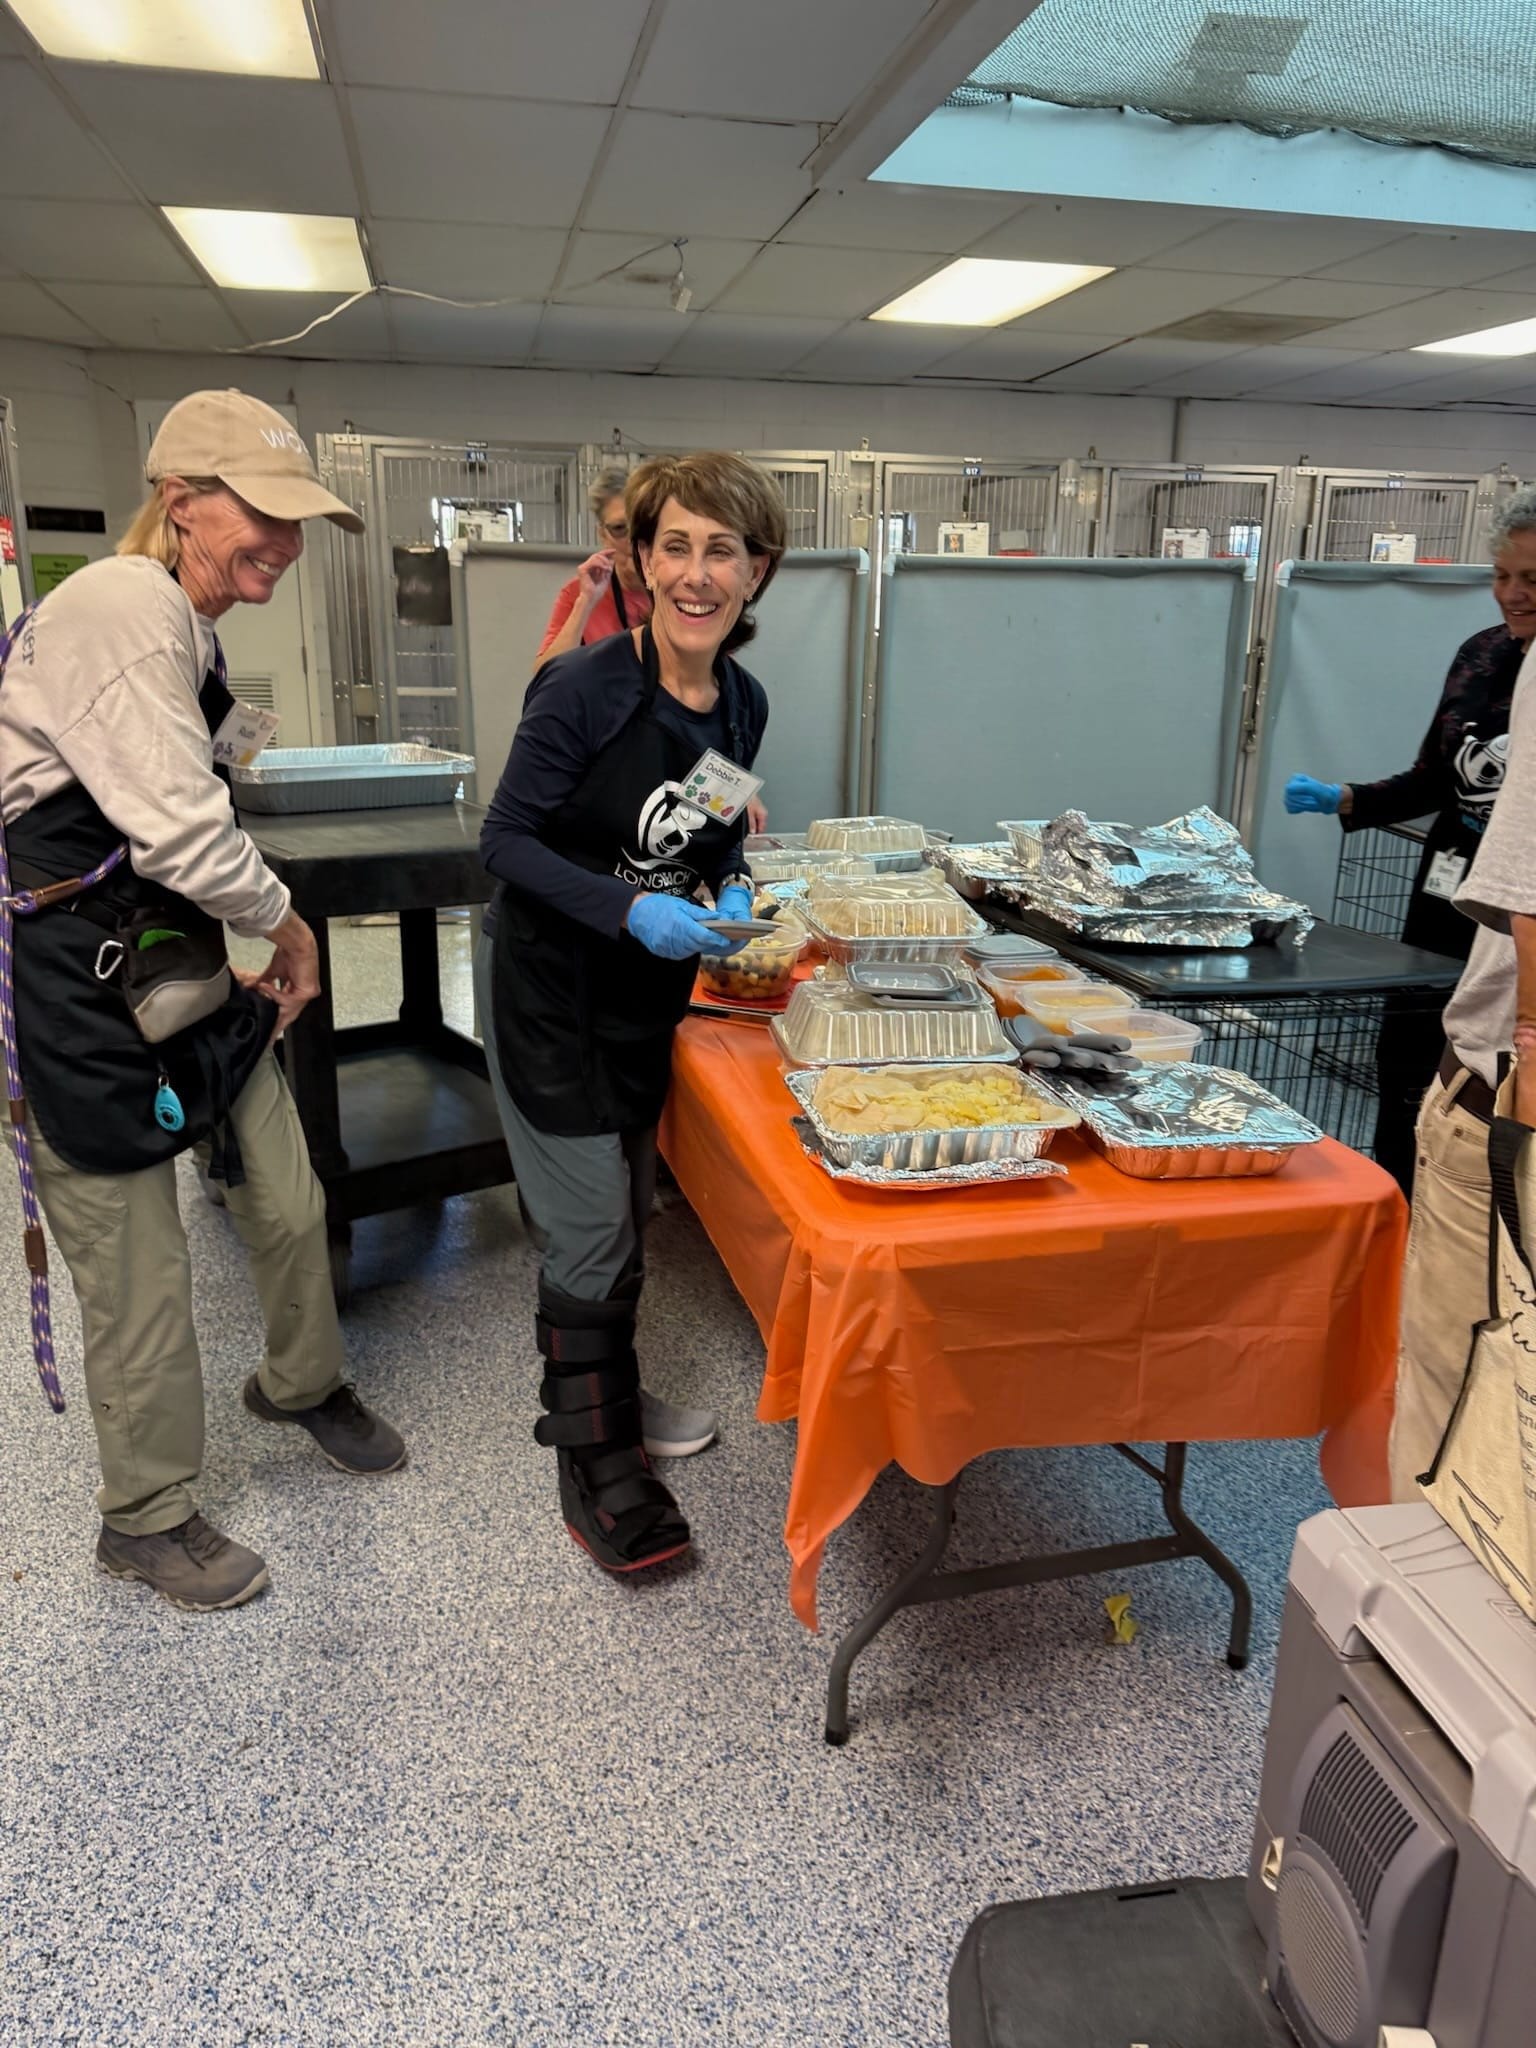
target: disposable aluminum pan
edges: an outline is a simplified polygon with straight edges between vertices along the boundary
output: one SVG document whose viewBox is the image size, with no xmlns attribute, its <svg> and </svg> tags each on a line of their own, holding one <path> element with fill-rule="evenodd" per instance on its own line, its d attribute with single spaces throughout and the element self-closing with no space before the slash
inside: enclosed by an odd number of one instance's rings
<svg viewBox="0 0 1536 2048">
<path fill-rule="evenodd" d="M 1321 1141 L 1321 1130 L 1240 1072 L 1177 1061 L 1102 1081 L 1055 1071 L 1039 1078 L 1043 1092 L 1081 1114 L 1083 1135 L 1119 1172 L 1144 1180 L 1256 1177 L 1277 1173 L 1299 1147 Z"/>
<path fill-rule="evenodd" d="M 813 1100 L 822 1076 L 816 1072 L 794 1071 L 783 1076 L 827 1159 L 834 1165 L 910 1173 L 928 1173 L 1004 1159 L 1033 1160 L 1044 1156 L 1059 1130 L 1072 1128 L 1079 1122 L 1078 1114 L 1020 1075 L 1021 1088 L 1040 1104 L 1045 1120 L 1034 1124 L 886 1133 L 849 1133 L 833 1130 L 817 1115 Z M 927 1079 L 934 1070 L 925 1068 L 913 1070 Z M 880 1069 L 886 1076 L 903 1070 L 889 1067 Z"/>
<path fill-rule="evenodd" d="M 808 1118 L 791 1119 L 806 1155 L 832 1180 L 886 1191 L 922 1193 L 1031 1179 L 1066 1178 L 1066 1169 L 1051 1159 L 1006 1157 L 924 1172 L 861 1165 L 841 1166 L 827 1157 Z"/>
<path fill-rule="evenodd" d="M 412 742 L 296 749 L 268 749 L 251 765 L 230 770 L 237 809 L 246 813 L 285 814 L 431 805 L 452 802 L 465 778 L 475 772 L 475 759 Z"/>
<path fill-rule="evenodd" d="M 773 1019 L 772 1032 L 781 1057 L 793 1067 L 1012 1063 L 1017 1055 L 1004 1034 L 992 1001 L 973 988 L 968 1001 L 935 1005 L 889 1004 L 857 992 L 842 981 L 827 980 L 802 981 L 792 992 L 785 1014 Z"/>
</svg>

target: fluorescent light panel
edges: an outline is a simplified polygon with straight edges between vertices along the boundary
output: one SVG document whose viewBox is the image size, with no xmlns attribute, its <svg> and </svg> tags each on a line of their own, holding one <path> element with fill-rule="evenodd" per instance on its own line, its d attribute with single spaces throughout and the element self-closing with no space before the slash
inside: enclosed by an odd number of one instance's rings
<svg viewBox="0 0 1536 2048">
<path fill-rule="evenodd" d="M 1107 267 L 961 257 L 871 314 L 871 319 L 921 324 L 994 327 L 1012 321 L 1112 273 Z"/>
<path fill-rule="evenodd" d="M 8 0 L 13 11 L 47 55 L 63 59 L 184 70 L 318 80 L 319 68 L 302 0 Z"/>
<path fill-rule="evenodd" d="M 367 288 L 371 283 L 354 218 L 166 206 L 162 211 L 203 267 L 219 286 L 232 289 L 302 292 L 349 292 Z"/>
<path fill-rule="evenodd" d="M 1495 358 L 1520 356 L 1536 352 L 1536 317 L 1427 344 L 1416 345 L 1414 352 L 1439 353 Z"/>
</svg>

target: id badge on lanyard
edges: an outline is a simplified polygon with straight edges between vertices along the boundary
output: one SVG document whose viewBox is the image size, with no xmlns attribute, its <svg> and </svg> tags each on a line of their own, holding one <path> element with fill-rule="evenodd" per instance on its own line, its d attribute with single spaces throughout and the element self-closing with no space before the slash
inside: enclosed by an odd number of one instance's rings
<svg viewBox="0 0 1536 2048">
<path fill-rule="evenodd" d="M 1466 856 L 1443 851 L 1433 855 L 1424 879 L 1423 890 L 1425 895 L 1444 900 L 1452 900 L 1465 876 L 1469 864 Z"/>
</svg>

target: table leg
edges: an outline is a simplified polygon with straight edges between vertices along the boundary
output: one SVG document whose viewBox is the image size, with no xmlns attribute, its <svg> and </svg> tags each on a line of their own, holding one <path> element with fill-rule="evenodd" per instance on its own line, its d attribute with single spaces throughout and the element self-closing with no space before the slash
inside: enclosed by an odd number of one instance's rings
<svg viewBox="0 0 1536 2048">
<path fill-rule="evenodd" d="M 963 1471 L 942 1487 L 924 1489 L 933 1499 L 933 1514 L 928 1538 L 915 1562 L 866 1612 L 838 1644 L 829 1674 L 824 1739 L 833 1746 L 843 1746 L 849 1738 L 848 1703 L 849 1679 L 853 1663 L 899 1608 L 912 1602 L 917 1587 L 934 1573 L 946 1550 L 955 1515 L 955 1505 Z"/>
<path fill-rule="evenodd" d="M 1170 1442 L 1165 1448 L 1165 1462 L 1159 1481 L 1164 1512 L 1183 1548 L 1183 1554 L 1200 1557 L 1232 1593 L 1233 1614 L 1226 1660 L 1233 1670 L 1244 1670 L 1249 1660 L 1252 1613 L 1252 1594 L 1240 1570 L 1188 1514 L 1183 1502 L 1183 1487 L 1187 1458 L 1187 1444 Z"/>
<path fill-rule="evenodd" d="M 348 1170 L 349 1161 L 341 1140 L 336 1040 L 327 921 L 316 918 L 313 927 L 318 956 L 320 994 L 308 1004 L 283 1039 L 286 1072 L 305 1133 L 312 1164 L 323 1184 L 339 1177 Z"/>
<path fill-rule="evenodd" d="M 422 1042 L 436 1036 L 443 1024 L 436 909 L 403 910 L 399 915 L 400 947 L 402 975 L 402 998 L 399 1017 L 410 1039 Z"/>
</svg>

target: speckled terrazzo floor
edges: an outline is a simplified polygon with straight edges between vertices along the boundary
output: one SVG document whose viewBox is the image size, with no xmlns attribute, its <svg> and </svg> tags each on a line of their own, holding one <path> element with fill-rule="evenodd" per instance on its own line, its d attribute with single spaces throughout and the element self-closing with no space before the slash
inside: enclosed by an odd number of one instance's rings
<svg viewBox="0 0 1536 2048">
<path fill-rule="evenodd" d="M 1242 1864 L 1257 1779 L 1284 1569 L 1295 1522 L 1324 1503 L 1310 1446 L 1222 1447 L 1193 1454 L 1191 1502 L 1252 1578 L 1258 1605 L 1255 1665 L 1236 1676 L 1218 1658 L 1226 1617 L 1217 1582 L 1190 1562 L 1131 1580 L 1143 1633 L 1129 1650 L 1102 1643 L 1104 1583 L 1066 1583 L 903 1614 L 855 1670 L 855 1740 L 840 1753 L 821 1742 L 820 1696 L 832 1639 L 918 1546 L 925 1517 L 918 1489 L 890 1472 L 828 1555 L 820 1638 L 789 1614 L 780 1534 L 794 1439 L 753 1421 L 760 1340 L 692 1215 L 676 1198 L 655 1223 L 643 1343 L 653 1384 L 723 1411 L 722 1442 L 672 1473 L 699 1536 L 692 1568 L 632 1586 L 603 1579 L 559 1530 L 549 1457 L 531 1443 L 533 1261 L 506 1190 L 361 1226 L 348 1343 L 361 1387 L 409 1433 L 412 1464 L 387 1481 L 349 1481 L 239 1409 L 238 1383 L 260 1352 L 256 1306 L 229 1223 L 184 1182 L 210 1401 L 204 1507 L 270 1559 L 272 1591 L 238 1613 L 195 1619 L 92 1571 L 94 1456 L 84 1404 L 52 1418 L 32 1377 L 11 1169 L 0 1164 L 0 1867 L 0 2043 L 150 2048 L 600 2048 L 943 2048 L 945 1974 L 965 1924 L 990 1900 Z M 963 1562 L 1155 1526 L 1109 1453 L 1065 1452 L 993 1457 L 967 1480 L 955 1552 Z M 333 932 L 336 986 L 348 1019 L 387 1011 L 396 936 L 377 927 Z M 467 1023 L 467 928 L 442 927 L 450 1003 Z M 78 1327 L 66 1284 L 54 1297 L 67 1393 L 78 1391 Z"/>
</svg>

